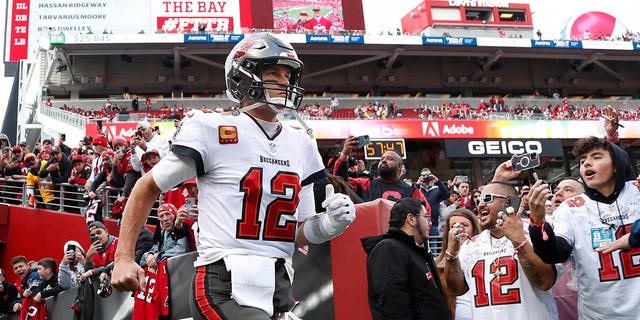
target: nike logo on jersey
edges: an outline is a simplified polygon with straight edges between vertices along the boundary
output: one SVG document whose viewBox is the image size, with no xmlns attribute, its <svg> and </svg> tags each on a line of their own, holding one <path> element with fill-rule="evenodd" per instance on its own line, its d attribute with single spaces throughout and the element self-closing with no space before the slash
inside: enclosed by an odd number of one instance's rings
<svg viewBox="0 0 640 320">
<path fill-rule="evenodd" d="M 237 144 L 239 140 L 238 141 L 238 136 L 237 127 L 235 126 L 224 126 L 222 125 L 218 127 L 219 133 L 219 143 L 222 144 Z"/>
</svg>

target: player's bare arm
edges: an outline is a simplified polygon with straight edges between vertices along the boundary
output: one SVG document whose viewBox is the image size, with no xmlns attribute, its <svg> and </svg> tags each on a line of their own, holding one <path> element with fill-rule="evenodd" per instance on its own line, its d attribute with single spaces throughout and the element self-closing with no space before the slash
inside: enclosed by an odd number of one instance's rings
<svg viewBox="0 0 640 320">
<path fill-rule="evenodd" d="M 160 192 L 154 180 L 151 171 L 140 178 L 133 189 L 125 210 L 124 210 L 118 246 L 115 255 L 115 265 L 112 273 L 111 282 L 116 289 L 123 291 L 135 291 L 144 289 L 144 270 L 134 261 L 135 247 L 138 234 L 143 227 L 151 209 Z"/>
</svg>

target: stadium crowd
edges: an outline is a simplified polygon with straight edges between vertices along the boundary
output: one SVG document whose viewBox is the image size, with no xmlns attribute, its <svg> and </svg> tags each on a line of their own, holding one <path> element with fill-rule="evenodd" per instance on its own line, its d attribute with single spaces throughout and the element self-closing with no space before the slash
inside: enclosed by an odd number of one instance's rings
<svg viewBox="0 0 640 320">
<path fill-rule="evenodd" d="M 375 100 L 365 105 L 360 105 L 352 109 L 335 105 L 305 104 L 299 112 L 308 119 L 347 119 L 370 120 L 399 119 L 482 120 L 490 119 L 494 116 L 500 116 L 510 119 L 526 120 L 530 119 L 543 120 L 596 120 L 600 118 L 607 105 L 599 105 L 585 101 L 571 101 L 567 98 L 557 99 L 557 103 L 525 104 L 519 103 L 513 104 L 498 95 L 480 99 L 477 105 L 465 102 L 451 102 L 443 101 L 441 105 L 399 106 L 394 99 L 386 100 Z M 191 109 L 182 105 L 173 105 L 169 107 L 166 103 L 162 103 L 159 108 L 152 106 L 150 101 L 144 111 L 124 105 L 114 105 L 108 100 L 103 106 L 97 106 L 89 110 L 64 104 L 60 109 L 87 117 L 89 119 L 110 121 L 134 113 L 150 119 L 169 120 L 177 120 L 182 119 L 183 115 Z M 639 120 L 640 106 L 636 109 L 614 109 L 620 120 Z M 231 111 L 218 105 L 203 105 L 196 109 L 220 112 Z M 51 106 L 50 100 L 45 106 Z"/>
<path fill-rule="evenodd" d="M 387 311 L 414 312 L 428 318 L 431 305 L 421 300 L 402 299 L 409 278 L 430 284 L 419 289 L 439 302 L 438 311 L 445 318 L 455 312 L 457 319 L 511 318 L 516 319 L 557 319 L 559 311 L 549 289 L 570 283 L 555 282 L 562 272 L 559 263 L 567 263 L 574 252 L 577 288 L 581 307 L 578 311 L 577 295 L 561 297 L 568 320 L 598 313 L 615 319 L 634 314 L 639 298 L 619 288 L 637 286 L 630 260 L 610 253 L 616 249 L 640 246 L 637 210 L 633 208 L 640 196 L 640 180 L 623 148 L 616 146 L 620 115 L 612 108 L 583 112 L 605 117 L 606 138 L 586 137 L 576 142 L 573 152 L 579 160 L 581 183 L 570 177 L 548 182 L 517 178 L 532 166 L 518 169 L 512 159 L 501 163 L 489 183 L 474 183 L 466 176 L 442 177 L 431 168 L 418 168 L 420 175 L 411 178 L 398 152 L 389 149 L 380 157 L 375 175 L 353 156 L 361 147 L 358 137 L 347 136 L 340 153 L 321 160 L 316 143 L 303 132 L 279 124 L 276 115 L 288 106 L 287 99 L 254 102 L 235 96 L 247 113 L 229 125 L 210 111 L 190 111 L 181 126 L 174 144 L 146 120 L 139 121 L 130 140 L 120 136 L 110 139 L 98 126 L 99 134 L 86 137 L 75 147 L 67 146 L 65 135 L 42 141 L 31 150 L 25 142 L 11 147 L 7 135 L 0 135 L 3 170 L 2 199 L 16 206 L 26 202 L 7 194 L 25 185 L 28 206 L 51 209 L 61 206 L 67 211 L 63 186 L 75 185 L 78 192 L 65 198 L 83 208 L 91 245 L 85 250 L 77 239 L 66 240 L 61 260 L 58 252 L 34 262 L 21 254 L 10 259 L 18 283 L 1 283 L 0 312 L 20 312 L 23 320 L 47 307 L 41 301 L 70 288 L 78 288 L 76 300 L 71 307 L 79 319 L 92 319 L 95 299 L 112 294 L 111 283 L 117 289 L 134 291 L 133 319 L 168 318 L 167 258 L 199 249 L 193 288 L 192 316 L 223 315 L 267 319 L 291 309 L 290 273 L 285 264 L 291 262 L 294 240 L 320 244 L 341 235 L 355 219 L 355 203 L 384 199 L 396 202 L 391 210 L 390 232 L 363 246 L 373 262 L 367 272 L 380 272 L 381 277 L 369 276 L 369 301 L 374 319 L 388 319 L 396 315 Z M 302 65 L 289 45 L 274 37 L 265 34 L 253 49 L 265 48 L 264 43 L 277 44 L 276 62 L 269 56 L 253 71 L 264 81 L 265 98 L 279 91 L 302 94 L 287 87 L 297 86 Z M 500 98 L 482 102 L 474 112 L 498 112 L 510 109 Z M 253 246 L 287 242 L 283 254 L 247 249 L 237 245 L 246 242 Z M 103 222 L 106 217 L 122 218 L 121 239 L 111 234 Z M 243 60 L 256 52 L 249 50 L 244 54 L 230 54 L 235 69 L 253 65 Z M 447 237 L 446 246 L 428 252 L 430 235 Z M 387 257 L 409 252 L 402 261 L 378 258 L 376 247 L 382 244 Z M 545 109 L 564 118 L 571 110 L 568 100 L 560 106 Z M 108 207 L 104 189 L 120 189 L 116 200 Z M 394 101 L 377 108 L 397 118 L 398 114 Z M 242 208 L 238 215 L 214 215 L 203 208 L 227 211 Z M 102 115 L 123 111 L 107 100 Z M 155 212 L 153 232 L 143 223 L 151 210 Z M 446 117 L 459 118 L 465 111 L 453 105 Z M 228 89 L 240 96 L 238 82 L 227 82 Z M 180 118 L 180 107 L 167 108 L 170 116 Z M 265 213 L 262 240 L 257 215 Z M 198 209 L 199 189 L 205 199 L 201 216 Z M 252 157 L 238 157 L 238 152 L 254 152 L 260 164 Z M 258 287 L 270 287 L 260 298 L 253 295 Z M 263 192 L 263 172 L 273 191 Z M 631 230 L 614 242 L 613 232 Z M 430 257 L 441 248 L 437 266 Z M 239 184 L 226 182 L 244 174 Z M 236 232 L 225 233 L 230 225 L 238 226 Z M 321 109 L 335 112 L 336 103 Z M 615 261 L 622 264 L 623 278 Z M 162 192 L 161 202 L 153 201 Z M 419 268 L 410 267 L 418 260 Z"/>
<path fill-rule="evenodd" d="M 104 218 L 121 218 L 122 210 L 136 181 L 151 169 L 170 149 L 170 142 L 146 121 L 139 121 L 134 137 L 129 141 L 120 136 L 108 141 L 106 135 L 87 136 L 75 147 L 68 146 L 63 134 L 54 145 L 52 139 L 45 139 L 31 150 L 25 142 L 12 147 L 6 135 L 0 135 L 3 170 L 2 201 L 18 205 L 23 203 L 12 188 L 21 188 L 21 184 L 26 184 L 29 207 L 54 209 L 61 205 L 61 197 L 78 204 L 63 207 L 66 212 L 85 213 L 92 245 L 84 249 L 75 238 L 64 244 L 64 256 L 58 260 L 53 256 L 34 262 L 23 256 L 14 257 L 11 262 L 19 281 L 14 284 L 4 283 L 4 291 L 12 293 L 0 306 L 0 312 L 19 312 L 30 306 L 38 306 L 40 300 L 70 288 L 81 287 L 83 294 L 72 307 L 78 314 L 88 317 L 94 310 L 88 306 L 95 293 L 106 298 L 111 293 L 108 283 L 118 239 L 110 234 L 102 222 Z M 422 168 L 418 177 L 408 177 L 401 159 L 384 158 L 379 162 L 377 175 L 367 171 L 364 161 L 355 159 L 354 136 L 345 141 L 342 153 L 326 159 L 327 170 L 331 175 L 333 183 L 346 187 L 358 202 L 389 197 L 389 192 L 374 194 L 376 179 L 386 188 L 400 190 L 396 197 L 404 197 L 402 190 L 412 190 L 414 196 L 428 201 L 432 226 L 431 233 L 432 239 L 445 236 L 450 228 L 449 215 L 466 208 L 476 215 L 483 200 L 485 185 L 473 185 L 466 176 L 439 178 L 437 173 L 428 168 Z M 163 195 L 155 210 L 155 234 L 146 228 L 140 232 L 135 258 L 151 277 L 167 276 L 148 270 L 156 270 L 167 258 L 194 250 L 198 239 L 198 191 L 195 180 L 191 178 Z M 551 212 L 572 194 L 566 190 L 566 179 L 560 179 L 546 200 L 548 219 L 553 220 Z M 524 184 L 517 186 L 518 194 L 523 200 L 515 212 L 525 220 L 531 215 L 528 197 L 531 187 L 525 179 Z M 137 311 L 144 315 L 146 292 L 135 293 Z M 118 189 L 118 195 L 111 206 L 106 206 L 106 188 Z M 496 170 L 495 180 L 508 178 L 508 161 Z M 608 139 L 614 140 L 617 127 L 607 120 Z M 611 107 L 602 111 L 617 124 L 617 115 Z M 60 192 L 60 184 L 77 187 L 78 192 Z M 441 248 L 432 244 L 432 254 L 441 253 Z M 571 185 L 572 190 L 581 188 L 580 184 Z M 161 308 L 156 312 L 167 312 Z M 572 309 L 565 312 L 576 312 Z"/>
</svg>

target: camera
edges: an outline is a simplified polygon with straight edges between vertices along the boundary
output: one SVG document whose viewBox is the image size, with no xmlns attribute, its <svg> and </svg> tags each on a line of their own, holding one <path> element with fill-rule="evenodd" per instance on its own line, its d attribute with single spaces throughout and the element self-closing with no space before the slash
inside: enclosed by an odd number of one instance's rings
<svg viewBox="0 0 640 320">
<path fill-rule="evenodd" d="M 512 160 L 512 167 L 514 172 L 518 172 L 538 167 L 540 165 L 540 161 L 539 154 L 535 153 L 527 153 L 516 156 Z"/>
<path fill-rule="evenodd" d="M 96 294 L 104 298 L 108 298 L 112 293 L 112 287 L 110 281 L 111 281 L 110 276 L 108 276 L 102 281 L 101 281 L 99 286 L 97 290 L 96 289 Z"/>
<path fill-rule="evenodd" d="M 357 137 L 358 139 L 358 143 L 353 147 L 357 148 L 361 148 L 369 144 L 370 143 L 370 139 L 369 135 L 362 135 Z"/>
<path fill-rule="evenodd" d="M 468 176 L 461 176 L 458 178 L 458 182 L 461 183 L 468 183 L 469 179 L 468 180 Z"/>
</svg>

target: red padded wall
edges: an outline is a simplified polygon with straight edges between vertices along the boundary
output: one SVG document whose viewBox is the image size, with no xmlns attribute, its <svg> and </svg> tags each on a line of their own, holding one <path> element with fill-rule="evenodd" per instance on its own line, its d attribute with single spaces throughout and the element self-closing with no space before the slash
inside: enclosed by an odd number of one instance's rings
<svg viewBox="0 0 640 320">
<path fill-rule="evenodd" d="M 63 244 L 69 240 L 77 240 L 87 251 L 90 243 L 87 226 L 84 216 L 76 214 L 63 213 L 41 209 L 36 209 L 10 205 L 0 204 L 0 212 L 8 209 L 8 225 L 7 240 L 5 244 L 0 246 L 0 265 L 5 271 L 7 275 L 7 281 L 14 283 L 16 279 L 10 261 L 14 256 L 25 255 L 29 261 L 37 261 L 48 256 L 59 262 L 63 255 Z M 107 220 L 104 224 L 112 235 L 119 235 L 119 228 L 115 220 Z"/>
<path fill-rule="evenodd" d="M 360 238 L 382 234 L 388 230 L 388 225 L 390 210 L 394 202 L 382 199 L 356 205 L 357 211 L 357 218 L 342 235 L 331 241 L 331 249 L 335 316 L 336 320 L 348 319 L 371 320 L 367 295 L 367 284 L 366 255 L 360 241 Z"/>
</svg>

